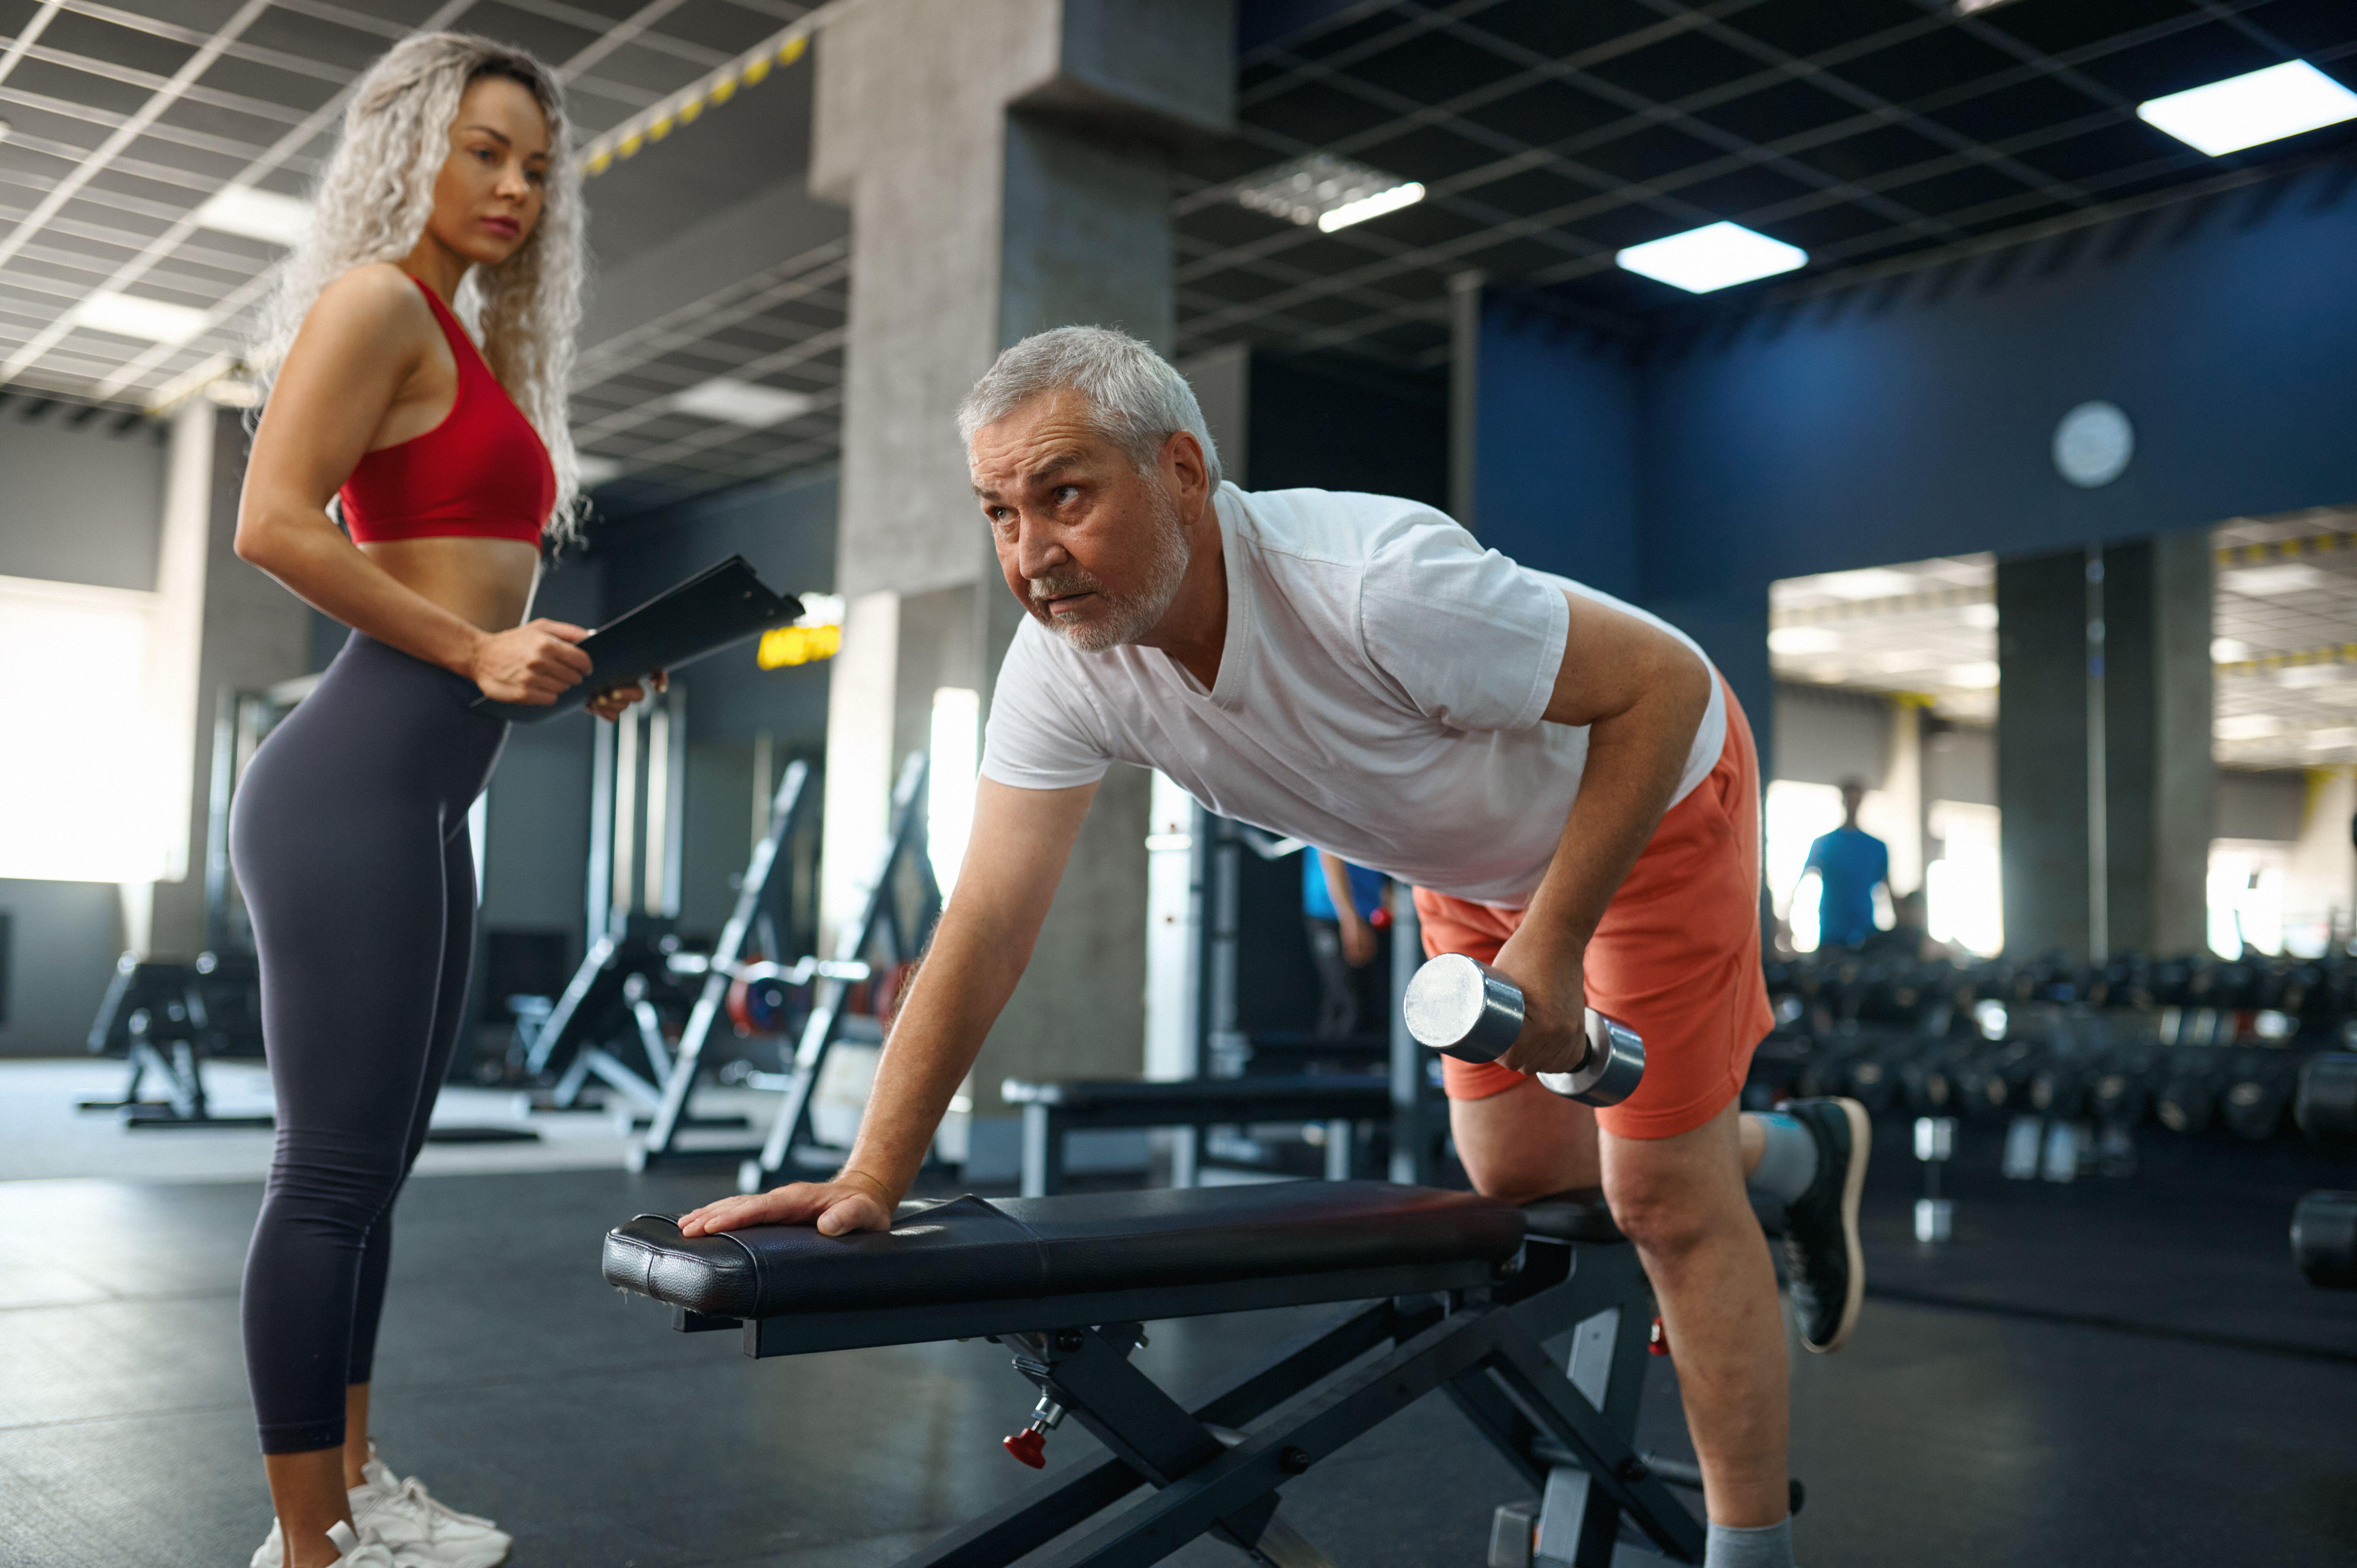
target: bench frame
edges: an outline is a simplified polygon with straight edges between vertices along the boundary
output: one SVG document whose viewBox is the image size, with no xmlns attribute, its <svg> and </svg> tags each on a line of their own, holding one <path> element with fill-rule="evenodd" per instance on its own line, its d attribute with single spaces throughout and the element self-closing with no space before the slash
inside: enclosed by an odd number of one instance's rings
<svg viewBox="0 0 2357 1568">
<path fill-rule="evenodd" d="M 1039 1389 L 1051 1422 L 1069 1412 L 1104 1444 L 1109 1454 L 1053 1476 L 904 1561 L 900 1568 L 1004 1568 L 1076 1530 L 1082 1531 L 1038 1562 L 1054 1568 L 1130 1568 L 1160 1561 L 1195 1537 L 1211 1534 L 1271 1568 L 1330 1568 L 1329 1560 L 1277 1515 L 1280 1487 L 1434 1390 L 1441 1390 L 1544 1498 L 1544 1509 L 1511 1505 L 1499 1510 L 1490 1561 L 1609 1568 L 1625 1520 L 1670 1562 L 1701 1563 L 1705 1531 L 1635 1442 L 1652 1299 L 1633 1249 L 1617 1241 L 1572 1243 L 1533 1235 L 1505 1272 L 1477 1262 L 1097 1295 L 777 1317 L 742 1324 L 748 1355 L 797 1354 L 856 1346 L 985 1337 L 1014 1350 L 1016 1369 Z M 1368 1304 L 1280 1348 L 1267 1362 L 1189 1412 L 1129 1362 L 1146 1320 L 1339 1299 Z M 1554 1365 L 1541 1341 L 1574 1330 L 1568 1369 Z M 675 1326 L 690 1331 L 738 1326 L 674 1308 Z M 1099 1522 L 1096 1516 L 1148 1483 L 1157 1495 Z M 1237 1430 L 1315 1390 L 1315 1394 L 1254 1431 Z"/>
</svg>

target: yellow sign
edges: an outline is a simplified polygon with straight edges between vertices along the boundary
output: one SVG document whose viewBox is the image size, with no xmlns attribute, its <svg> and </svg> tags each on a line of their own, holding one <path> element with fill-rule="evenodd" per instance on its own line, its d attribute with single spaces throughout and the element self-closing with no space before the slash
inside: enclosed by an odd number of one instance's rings
<svg viewBox="0 0 2357 1568">
<path fill-rule="evenodd" d="M 764 671 L 800 665 L 830 658 L 839 650 L 843 628 L 838 625 L 792 626 L 776 628 L 763 634 L 757 648 L 757 663 Z"/>
</svg>

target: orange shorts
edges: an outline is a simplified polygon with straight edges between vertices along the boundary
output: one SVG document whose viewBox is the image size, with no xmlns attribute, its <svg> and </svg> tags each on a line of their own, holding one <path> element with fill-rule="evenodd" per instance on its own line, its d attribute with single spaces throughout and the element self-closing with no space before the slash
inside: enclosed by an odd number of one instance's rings
<svg viewBox="0 0 2357 1568">
<path fill-rule="evenodd" d="M 1755 745 L 1744 715 L 1730 689 L 1726 693 L 1727 733 L 1721 757 L 1708 777 L 1667 813 L 1616 894 L 1586 950 L 1584 977 L 1588 1004 L 1631 1026 L 1645 1042 L 1646 1065 L 1640 1089 L 1627 1101 L 1598 1112 L 1598 1125 L 1617 1137 L 1662 1139 L 1705 1124 L 1740 1092 L 1753 1049 L 1773 1026 L 1760 953 L 1760 790 Z M 1420 888 L 1414 893 L 1426 956 L 1458 952 L 1489 962 L 1522 921 L 1522 911 L 1505 911 Z M 1515 1086 L 1526 1076 L 1501 1066 L 1441 1058 L 1446 1091 L 1453 1099 L 1484 1099 Z"/>
</svg>

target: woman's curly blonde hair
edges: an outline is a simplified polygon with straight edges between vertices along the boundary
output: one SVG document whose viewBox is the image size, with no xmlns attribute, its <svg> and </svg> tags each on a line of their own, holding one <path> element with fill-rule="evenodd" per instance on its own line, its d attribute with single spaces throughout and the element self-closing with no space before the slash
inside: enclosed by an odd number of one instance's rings
<svg viewBox="0 0 2357 1568">
<path fill-rule="evenodd" d="M 355 84 L 340 137 L 315 187 L 313 224 L 286 258 L 262 316 L 251 361 L 266 392 L 308 310 L 327 285 L 361 265 L 401 261 L 415 247 L 430 215 L 435 184 L 450 150 L 449 134 L 467 88 L 488 76 L 515 81 L 533 93 L 548 124 L 551 143 L 542 214 L 522 246 L 499 266 L 471 268 L 454 307 L 479 332 L 487 365 L 536 429 L 548 450 L 556 477 L 556 500 L 549 529 L 561 539 L 576 535 L 580 466 L 569 431 L 566 402 L 586 272 L 580 172 L 571 146 L 561 87 L 551 70 L 525 51 L 482 37 L 447 32 L 414 35 L 393 47 Z"/>
</svg>

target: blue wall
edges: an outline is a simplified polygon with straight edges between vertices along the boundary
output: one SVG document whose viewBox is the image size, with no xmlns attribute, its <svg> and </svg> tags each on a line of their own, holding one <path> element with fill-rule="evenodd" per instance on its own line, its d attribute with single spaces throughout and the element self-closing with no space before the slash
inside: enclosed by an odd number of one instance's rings
<svg viewBox="0 0 2357 1568">
<path fill-rule="evenodd" d="M 1635 597 L 1702 639 L 1763 726 L 1770 690 L 1764 645 L 1768 584 L 1780 577 L 1966 552 L 2027 553 L 2212 524 L 2230 517 L 2357 501 L 2356 364 L 2357 179 L 2328 166 L 2241 192 L 1797 305 L 1720 315 L 1700 306 L 1685 344 L 1658 343 L 1638 363 L 1502 300 L 1484 304 L 1476 521 L 1483 538 L 1522 559 Z M 2049 456 L 2053 425 L 2074 403 L 2099 397 L 2122 406 L 2136 428 L 2136 458 L 2115 484 L 2083 491 L 2059 478 Z M 1625 546 L 1610 536 L 1618 515 L 1628 517 Z"/>
</svg>

